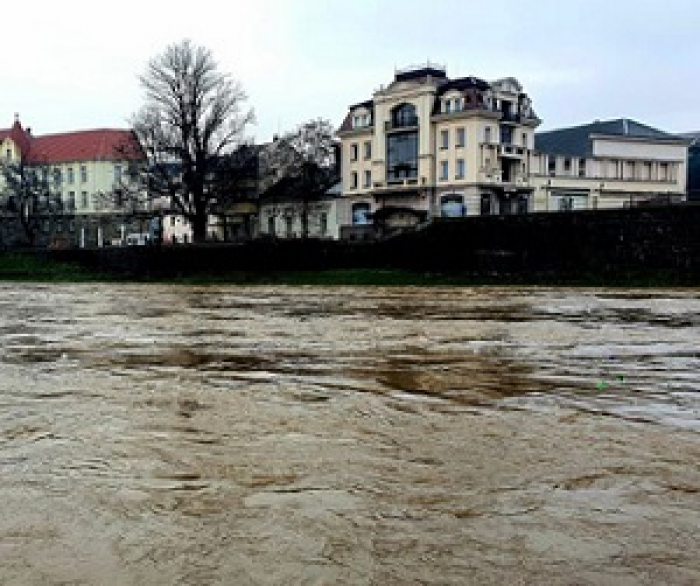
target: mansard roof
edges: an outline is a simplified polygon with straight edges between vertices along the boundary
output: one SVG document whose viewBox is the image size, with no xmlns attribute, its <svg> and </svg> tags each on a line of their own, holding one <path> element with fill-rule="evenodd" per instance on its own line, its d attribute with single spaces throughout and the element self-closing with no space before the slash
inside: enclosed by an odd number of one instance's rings
<svg viewBox="0 0 700 586">
<path fill-rule="evenodd" d="M 535 137 L 535 147 L 538 151 L 549 154 L 576 157 L 586 157 L 592 155 L 592 136 L 597 135 L 676 142 L 685 142 L 681 138 L 627 118 L 619 118 L 606 121 L 596 121 L 589 124 L 537 133 Z"/>
<path fill-rule="evenodd" d="M 447 81 L 438 88 L 438 95 L 442 95 L 452 90 L 463 91 L 469 89 L 475 89 L 484 91 L 491 88 L 491 84 L 484 80 L 470 75 L 469 77 L 459 78 Z"/>
</svg>

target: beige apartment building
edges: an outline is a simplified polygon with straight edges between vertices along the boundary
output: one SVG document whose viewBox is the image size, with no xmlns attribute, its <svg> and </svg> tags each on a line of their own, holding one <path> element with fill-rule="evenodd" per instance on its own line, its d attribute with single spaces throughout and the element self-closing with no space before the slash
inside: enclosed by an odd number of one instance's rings
<svg viewBox="0 0 700 586">
<path fill-rule="evenodd" d="M 351 106 L 338 134 L 342 147 L 342 193 L 345 203 L 338 215 L 344 237 L 359 236 L 369 225 L 391 229 L 414 225 L 434 217 L 521 213 L 618 207 L 660 197 L 684 198 L 688 143 L 631 120 L 619 120 L 536 134 L 540 122 L 530 98 L 514 77 L 489 82 L 475 77 L 448 79 L 445 68 L 429 64 L 397 71 L 392 84 L 378 89 L 370 100 Z"/>
</svg>

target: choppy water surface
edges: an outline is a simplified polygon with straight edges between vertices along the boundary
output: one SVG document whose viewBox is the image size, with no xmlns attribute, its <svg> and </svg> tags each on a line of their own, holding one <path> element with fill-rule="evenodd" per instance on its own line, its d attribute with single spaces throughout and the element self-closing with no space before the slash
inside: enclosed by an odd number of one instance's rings
<svg viewBox="0 0 700 586">
<path fill-rule="evenodd" d="M 700 584 L 700 294 L 696 292 L 641 292 L 493 289 L 266 288 L 89 285 L 58 286 L 2 284 L 0 292 L 0 584 L 10 584 Z"/>
</svg>

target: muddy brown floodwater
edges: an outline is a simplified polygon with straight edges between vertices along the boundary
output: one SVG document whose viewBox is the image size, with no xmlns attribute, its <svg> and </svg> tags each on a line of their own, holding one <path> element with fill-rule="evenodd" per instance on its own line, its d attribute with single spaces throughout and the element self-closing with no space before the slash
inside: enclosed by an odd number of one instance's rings
<svg viewBox="0 0 700 586">
<path fill-rule="evenodd" d="M 700 585 L 700 292 L 515 289 L 182 287 L 177 286 L 1 284 L 0 297 L 0 583 L 4 585 L 402 585 L 419 584 L 576 585 Z"/>
</svg>

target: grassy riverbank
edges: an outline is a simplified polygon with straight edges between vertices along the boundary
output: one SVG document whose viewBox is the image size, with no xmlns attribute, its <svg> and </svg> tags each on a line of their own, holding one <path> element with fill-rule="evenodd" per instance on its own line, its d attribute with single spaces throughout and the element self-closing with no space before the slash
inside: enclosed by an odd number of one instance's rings
<svg viewBox="0 0 700 586">
<path fill-rule="evenodd" d="M 82 282 L 115 280 L 108 275 L 96 273 L 85 268 L 76 263 L 60 262 L 50 258 L 46 255 L 29 252 L 9 252 L 0 254 L 0 281 L 63 282 Z"/>
<path fill-rule="evenodd" d="M 698 282 L 681 278 L 673 271 L 620 271 L 616 273 L 564 275 L 553 272 L 533 274 L 498 272 L 486 273 L 408 271 L 399 269 L 357 268 L 311 270 L 234 270 L 223 268 L 219 270 L 206 269 L 172 270 L 168 276 L 148 273 L 134 266 L 133 270 L 100 269 L 90 268 L 101 263 L 84 264 L 62 258 L 58 259 L 50 253 L 26 251 L 0 253 L 0 281 L 61 282 L 148 282 L 201 285 L 214 284 L 247 285 L 340 286 L 422 286 L 553 286 L 633 288 L 696 286 Z"/>
</svg>

